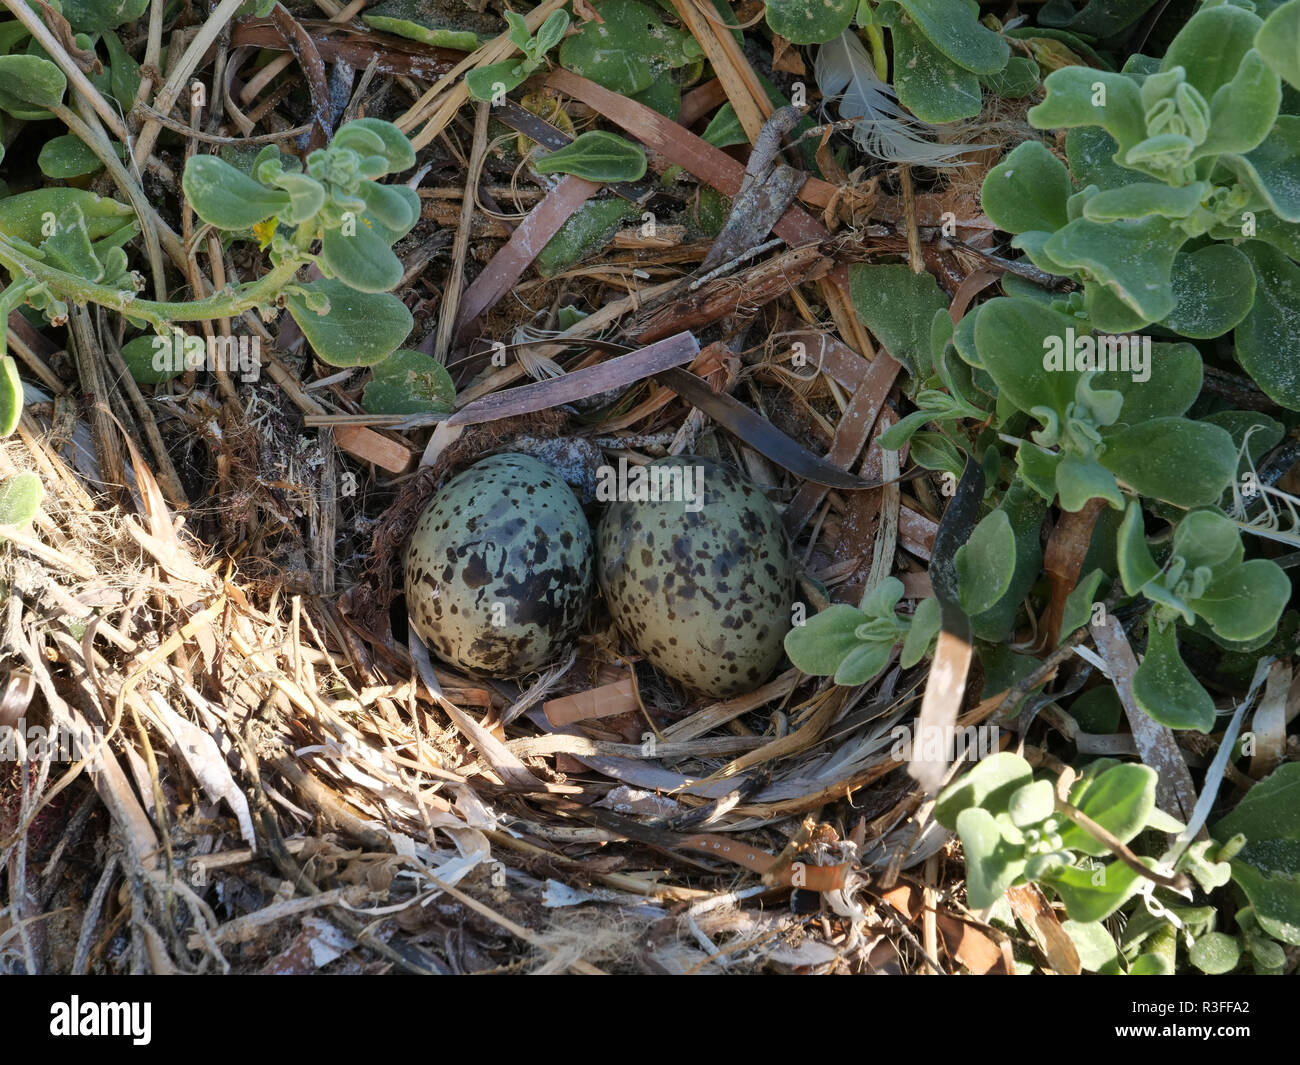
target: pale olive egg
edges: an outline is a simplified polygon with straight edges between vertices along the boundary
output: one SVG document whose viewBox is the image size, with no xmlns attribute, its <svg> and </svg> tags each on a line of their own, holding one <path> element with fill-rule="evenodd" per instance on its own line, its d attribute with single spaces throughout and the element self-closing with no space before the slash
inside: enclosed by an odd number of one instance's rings
<svg viewBox="0 0 1300 1065">
<path fill-rule="evenodd" d="M 514 677 L 543 668 L 573 640 L 579 630 L 591 599 L 592 535 L 582 508 L 564 480 L 550 467 L 528 455 L 509 453 L 486 458 L 458 474 L 436 493 L 415 526 L 405 555 L 405 593 L 410 624 L 436 655 L 453 666 L 496 677 Z"/>
<path fill-rule="evenodd" d="M 634 498 L 611 503 L 597 530 L 597 576 L 617 628 L 653 665 L 689 689 L 716 698 L 750 691 L 767 680 L 783 656 L 783 638 L 790 629 L 795 588 L 794 567 L 778 514 L 761 490 L 740 473 L 711 460 L 686 456 L 658 460 L 645 468 L 645 474 L 661 483 L 660 500 Z M 683 476 L 669 480 L 663 476 L 679 466 Z M 630 477 L 628 496 L 636 490 Z"/>
</svg>

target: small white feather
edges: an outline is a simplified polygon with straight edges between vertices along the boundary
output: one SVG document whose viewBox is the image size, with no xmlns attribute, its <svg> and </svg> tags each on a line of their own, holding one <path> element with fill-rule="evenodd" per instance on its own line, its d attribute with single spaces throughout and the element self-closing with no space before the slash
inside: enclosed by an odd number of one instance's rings
<svg viewBox="0 0 1300 1065">
<path fill-rule="evenodd" d="M 869 53 L 850 28 L 837 38 L 823 44 L 817 52 L 813 75 L 826 100 L 837 100 L 839 115 L 845 119 L 858 119 L 853 138 L 869 154 L 889 162 L 940 168 L 968 165 L 958 157 L 989 146 L 974 143 L 941 144 L 931 139 L 938 127 L 917 120 L 899 104 L 892 87 L 878 78 Z"/>
</svg>

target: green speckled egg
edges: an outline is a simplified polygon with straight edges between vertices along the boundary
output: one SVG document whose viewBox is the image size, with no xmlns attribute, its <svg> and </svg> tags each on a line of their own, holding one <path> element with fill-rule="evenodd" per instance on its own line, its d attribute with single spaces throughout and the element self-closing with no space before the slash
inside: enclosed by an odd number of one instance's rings
<svg viewBox="0 0 1300 1065">
<path fill-rule="evenodd" d="M 592 539 L 587 520 L 573 492 L 554 470 L 531 456 L 510 453 L 492 456 L 463 471 L 437 492 L 415 526 L 405 555 L 405 590 L 409 622 L 433 652 L 453 666 L 496 677 L 514 677 L 543 668 L 576 636 L 591 599 Z"/>
<path fill-rule="evenodd" d="M 768 679 L 783 655 L 783 638 L 789 630 L 795 588 L 794 569 L 784 531 L 772 504 L 754 484 L 736 471 L 710 460 L 687 456 L 657 460 L 649 468 L 678 466 L 703 469 L 703 504 L 682 499 L 616 502 L 610 505 L 597 531 L 597 576 L 617 628 L 654 666 L 695 692 L 721 698 L 752 690 Z"/>
</svg>

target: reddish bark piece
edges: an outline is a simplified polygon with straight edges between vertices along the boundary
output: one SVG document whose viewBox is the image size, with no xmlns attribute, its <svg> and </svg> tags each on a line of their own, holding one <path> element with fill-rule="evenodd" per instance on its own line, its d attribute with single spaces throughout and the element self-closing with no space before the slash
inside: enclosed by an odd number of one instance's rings
<svg viewBox="0 0 1300 1065">
<path fill-rule="evenodd" d="M 451 69 L 464 58 L 464 53 L 425 45 L 386 34 L 363 30 L 323 20 L 298 20 L 312 38 L 322 58 L 330 62 L 341 60 L 362 71 L 376 58 L 376 72 L 385 74 L 418 77 L 431 82 Z M 242 19 L 233 22 L 231 45 L 284 51 L 287 46 L 270 19 Z"/>
<path fill-rule="evenodd" d="M 364 426 L 345 425 L 334 427 L 334 440 L 339 447 L 365 462 L 373 463 L 381 468 L 393 473 L 404 473 L 412 461 L 412 454 L 407 448 Z"/>
<path fill-rule="evenodd" d="M 571 175 L 566 177 L 537 204 L 466 290 L 461 298 L 457 318 L 455 335 L 458 343 L 463 339 L 462 333 L 473 321 L 496 304 L 519 280 L 547 243 L 582 205 L 602 187 L 598 184 Z"/>
<path fill-rule="evenodd" d="M 893 383 L 902 366 L 885 352 L 881 351 L 867 369 L 839 423 L 829 452 L 826 457 L 828 461 L 847 470 L 851 468 L 870 437 Z M 804 482 L 783 515 L 783 522 L 790 536 L 797 535 L 826 494 L 826 489 L 811 482 Z"/>
</svg>

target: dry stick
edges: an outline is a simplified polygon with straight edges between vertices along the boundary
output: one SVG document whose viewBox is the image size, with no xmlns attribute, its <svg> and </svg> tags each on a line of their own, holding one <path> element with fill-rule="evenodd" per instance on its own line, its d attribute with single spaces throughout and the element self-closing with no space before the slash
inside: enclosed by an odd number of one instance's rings
<svg viewBox="0 0 1300 1065">
<path fill-rule="evenodd" d="M 757 95 L 752 94 L 751 86 L 729 53 L 720 42 L 719 37 L 727 34 L 715 34 L 713 28 L 690 0 L 672 0 L 673 7 L 689 31 L 700 45 L 723 86 L 750 143 L 755 142 L 763 126 L 765 113 L 757 101 L 761 99 L 767 105 L 766 113 L 770 115 L 770 103 L 760 86 Z M 741 66 L 749 68 L 741 56 Z"/>
<path fill-rule="evenodd" d="M 103 362 L 90 325 L 88 312 L 85 307 L 73 307 L 69 308 L 69 345 L 75 360 L 84 396 L 87 400 L 88 414 L 96 455 L 99 460 L 101 481 L 114 496 L 125 486 L 124 459 L 118 436 L 108 406 L 108 390 L 103 374 Z"/>
<path fill-rule="evenodd" d="M 167 501 L 175 507 L 188 507 L 189 503 L 178 475 L 152 415 L 137 385 L 115 345 L 110 343 L 104 346 L 104 351 L 117 377 L 115 385 L 123 390 L 134 411 L 142 431 L 157 462 L 156 477 Z"/>
<path fill-rule="evenodd" d="M 904 164 L 899 167 L 898 173 L 902 198 L 910 265 L 913 272 L 919 274 L 925 271 L 916 211 L 915 194 L 909 165 Z"/>
<path fill-rule="evenodd" d="M 246 137 L 234 137 L 211 134 L 194 129 L 189 125 L 165 115 L 145 103 L 135 106 L 134 112 L 160 124 L 165 128 L 205 143 L 221 145 L 234 144 L 246 146 L 267 144 L 293 138 L 310 131 L 311 125 L 307 124 L 276 132 Z"/>
<path fill-rule="evenodd" d="M 482 102 L 477 105 L 473 144 L 470 155 L 465 191 L 462 198 L 460 217 L 453 252 L 453 259 L 440 308 L 433 357 L 442 363 L 446 362 L 455 330 L 457 314 L 464 282 L 464 265 L 468 250 L 475 207 L 477 200 L 476 191 L 486 150 L 490 108 L 490 103 Z"/>
<path fill-rule="evenodd" d="M 143 70 L 156 70 L 161 59 L 161 53 L 165 0 L 151 0 L 147 42 L 143 61 L 141 65 L 142 75 L 134 101 L 135 106 L 143 105 L 154 84 L 153 78 L 143 75 Z"/>
<path fill-rule="evenodd" d="M 170 76 L 155 98 L 155 109 L 165 114 L 170 112 L 183 90 L 188 79 L 244 0 L 221 0 L 220 4 L 197 33 Z M 148 159 L 162 127 L 161 123 L 151 119 L 146 122 L 135 145 L 134 157 L 138 166 Z M 8 6 L 21 6 L 23 0 L 4 0 Z"/>
</svg>

